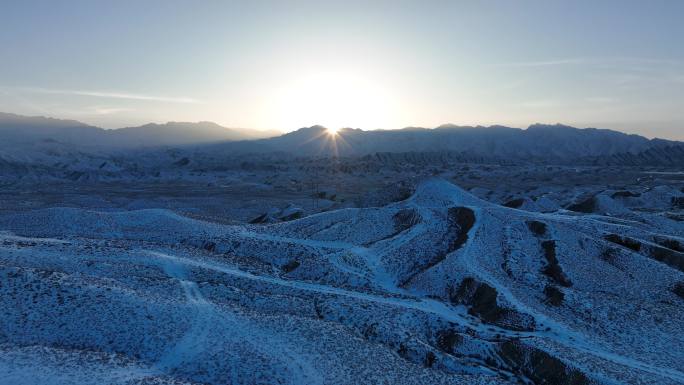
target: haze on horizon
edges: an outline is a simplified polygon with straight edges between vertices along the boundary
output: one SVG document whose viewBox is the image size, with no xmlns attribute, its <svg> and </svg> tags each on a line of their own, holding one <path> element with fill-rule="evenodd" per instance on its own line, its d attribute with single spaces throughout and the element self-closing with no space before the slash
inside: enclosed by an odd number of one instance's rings
<svg viewBox="0 0 684 385">
<path fill-rule="evenodd" d="M 521 127 L 538 122 L 607 128 L 654 137 L 684 140 L 684 24 L 684 2 L 674 0 L 644 1 L 432 1 L 317 2 L 309 1 L 192 2 L 188 1 L 73 1 L 65 2 L 43 1 L 2 2 L 0 6 L 2 57 L 0 61 L 0 111 L 74 119 L 108 128 L 171 121 L 214 121 L 225 126 L 289 131 L 315 123 L 334 128 L 391 129 L 412 126 L 434 127 L 441 124 L 480 125 L 500 124 Z"/>
</svg>

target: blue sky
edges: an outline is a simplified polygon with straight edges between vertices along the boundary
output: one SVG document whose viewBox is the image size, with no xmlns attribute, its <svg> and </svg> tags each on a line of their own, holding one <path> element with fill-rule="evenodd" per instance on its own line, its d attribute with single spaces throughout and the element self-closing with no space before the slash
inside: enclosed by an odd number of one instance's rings
<svg viewBox="0 0 684 385">
<path fill-rule="evenodd" d="M 435 126 L 445 123 L 525 126 L 537 122 L 604 127 L 651 136 L 684 139 L 684 1 L 350 1 L 340 2 L 276 1 L 0 1 L 0 60 L 0 111 L 71 118 L 106 127 L 120 127 L 148 122 L 213 120 L 225 126 L 290 130 L 314 124 L 390 129 L 411 126 Z"/>
</svg>

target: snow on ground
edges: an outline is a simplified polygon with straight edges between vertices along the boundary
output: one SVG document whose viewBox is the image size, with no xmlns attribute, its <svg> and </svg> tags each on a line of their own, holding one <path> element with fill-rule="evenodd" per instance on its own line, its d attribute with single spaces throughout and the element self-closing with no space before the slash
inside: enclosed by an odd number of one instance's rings
<svg viewBox="0 0 684 385">
<path fill-rule="evenodd" d="M 667 384 L 684 383 L 684 292 L 684 253 L 684 225 L 663 213 L 677 214 L 679 209 L 671 205 L 678 189 L 656 188 L 638 193 L 615 189 L 591 193 L 550 191 L 507 207 L 495 204 L 511 197 L 499 191 L 484 200 L 439 178 L 419 183 L 412 197 L 379 207 L 341 208 L 282 223 L 258 225 L 227 225 L 195 219 L 161 208 L 126 211 L 107 211 L 60 207 L 5 212 L 0 220 L 0 384 L 31 383 L 80 384 L 97 377 L 102 383 L 317 384 L 380 383 L 413 384 L 436 383 L 628 383 Z"/>
</svg>

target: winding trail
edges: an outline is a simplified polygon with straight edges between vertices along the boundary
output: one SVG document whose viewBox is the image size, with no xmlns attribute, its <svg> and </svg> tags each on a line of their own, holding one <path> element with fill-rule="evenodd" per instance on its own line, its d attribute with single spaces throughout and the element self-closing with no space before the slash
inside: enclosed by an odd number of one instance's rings
<svg viewBox="0 0 684 385">
<path fill-rule="evenodd" d="M 197 342 L 206 338 L 207 325 L 213 323 L 211 315 L 213 306 L 203 297 L 195 283 L 186 280 L 188 266 L 206 269 L 245 279 L 312 292 L 340 296 L 433 314 L 451 322 L 477 331 L 482 338 L 495 339 L 498 334 L 514 339 L 525 338 L 539 338 L 551 340 L 563 346 L 589 354 L 620 365 L 643 371 L 650 374 L 664 377 L 675 381 L 684 382 L 684 373 L 673 369 L 659 367 L 601 349 L 587 341 L 582 337 L 545 318 L 544 320 L 554 327 L 549 331 L 518 332 L 479 322 L 474 322 L 463 306 L 454 307 L 433 299 L 425 298 L 402 298 L 365 293 L 313 283 L 289 280 L 268 276 L 257 275 L 217 263 L 196 260 L 167 254 L 157 251 L 146 251 L 147 254 L 162 260 L 165 271 L 172 277 L 180 280 L 189 303 L 196 304 L 200 310 L 204 307 L 204 314 L 198 314 L 190 329 L 177 345 L 165 354 L 157 365 L 162 368 L 170 368 L 199 353 L 201 346 Z M 334 242 L 338 248 L 359 248 L 356 246 Z M 506 297 L 517 303 L 509 292 Z M 470 231 L 477 231 L 477 225 Z M 320 245 L 328 242 L 315 242 Z"/>
<path fill-rule="evenodd" d="M 155 366 L 165 372 L 169 371 L 192 359 L 198 355 L 204 350 L 211 325 L 216 317 L 213 307 L 202 295 L 196 283 L 187 280 L 187 266 L 174 259 L 162 254 L 154 253 L 158 258 L 166 274 L 170 277 L 178 280 L 183 290 L 187 303 L 194 307 L 195 311 L 191 326 L 181 339 L 159 359 Z"/>
<path fill-rule="evenodd" d="M 187 304 L 191 305 L 194 309 L 191 325 L 184 335 L 161 356 L 154 366 L 158 370 L 165 373 L 171 372 L 187 363 L 191 364 L 212 346 L 220 341 L 221 332 L 229 331 L 229 339 L 242 341 L 257 349 L 262 341 L 256 341 L 255 337 L 271 341 L 270 348 L 275 357 L 286 363 L 292 376 L 292 384 L 319 384 L 321 376 L 317 372 L 307 361 L 288 348 L 288 341 L 284 341 L 277 336 L 267 333 L 246 321 L 219 308 L 204 297 L 196 283 L 189 280 L 188 268 L 200 265 L 189 263 L 190 260 L 154 251 L 147 251 L 147 254 L 153 256 L 168 276 L 179 281 Z M 231 374 L 231 383 L 236 385 L 241 383 L 239 372 L 240 368 L 240 361 L 237 355 L 233 355 L 229 358 Z"/>
</svg>

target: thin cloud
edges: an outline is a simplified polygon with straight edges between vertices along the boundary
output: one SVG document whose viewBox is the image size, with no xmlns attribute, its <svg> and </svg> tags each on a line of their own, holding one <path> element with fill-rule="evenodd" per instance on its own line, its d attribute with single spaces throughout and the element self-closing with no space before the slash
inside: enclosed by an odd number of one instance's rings
<svg viewBox="0 0 684 385">
<path fill-rule="evenodd" d="M 199 103 L 199 101 L 195 99 L 186 97 L 174 97 L 154 95 L 149 95 L 121 92 L 101 91 L 79 90 L 57 89 L 53 89 L 33 87 L 12 87 L 12 88 L 20 91 L 32 93 L 86 96 L 102 98 L 121 99 L 132 100 L 151 101 L 175 103 L 183 103 L 190 104 Z"/>
<path fill-rule="evenodd" d="M 651 58 L 629 57 L 577 57 L 575 58 L 567 58 L 532 61 L 513 62 L 500 64 L 501 66 L 508 67 L 546 67 L 555 66 L 578 65 L 586 64 L 597 65 L 616 65 L 637 64 L 660 65 L 676 66 L 683 64 L 679 61 L 675 60 Z"/>
<path fill-rule="evenodd" d="M 126 108 L 104 107 L 96 107 L 94 108 L 93 109 L 93 113 L 97 115 L 108 115 L 120 113 L 134 111 L 134 110 L 130 108 Z"/>
<path fill-rule="evenodd" d="M 503 66 L 514 67 L 542 67 L 551 66 L 570 65 L 587 63 L 589 60 L 582 58 L 569 58 L 565 59 L 552 60 L 536 61 L 514 62 L 508 63 L 504 63 Z"/>
</svg>

